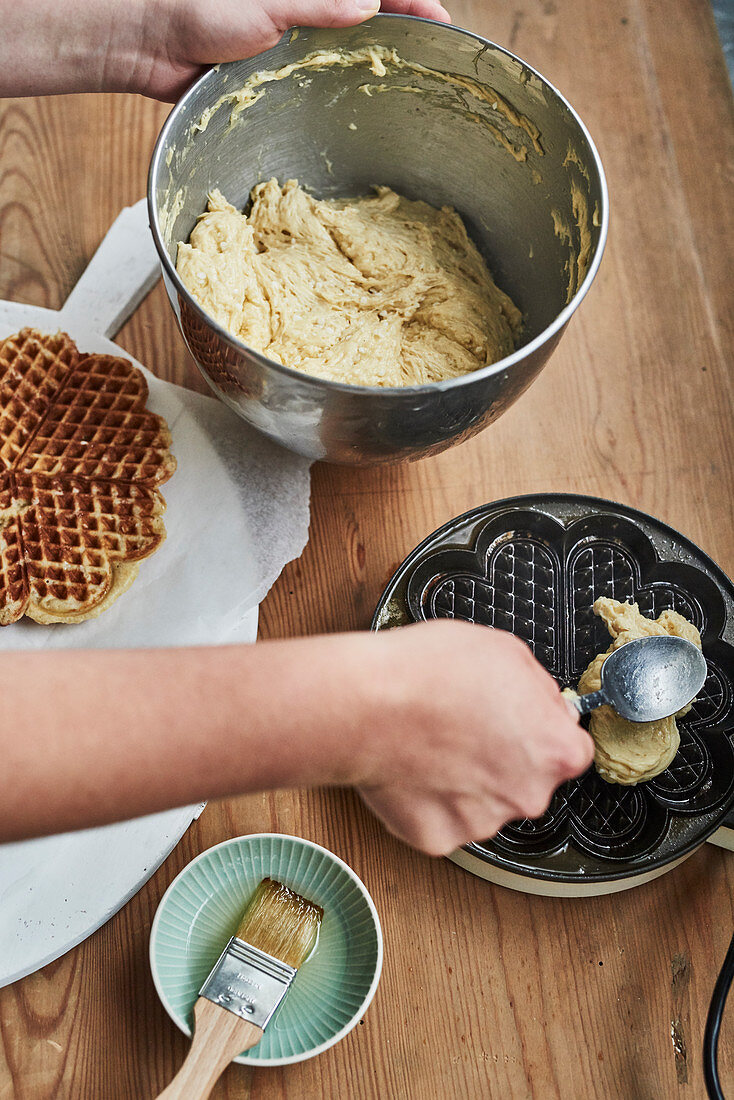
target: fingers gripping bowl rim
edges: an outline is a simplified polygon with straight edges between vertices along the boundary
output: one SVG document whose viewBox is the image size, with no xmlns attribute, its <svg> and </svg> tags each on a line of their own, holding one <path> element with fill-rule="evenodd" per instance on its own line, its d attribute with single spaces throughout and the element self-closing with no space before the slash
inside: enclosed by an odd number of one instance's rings
<svg viewBox="0 0 734 1100">
<path fill-rule="evenodd" d="M 601 261 L 608 226 L 608 196 L 601 160 L 582 121 L 552 85 L 520 59 L 472 32 L 414 17 L 381 15 L 359 26 L 338 31 L 302 29 L 259 58 L 224 65 L 205 74 L 177 104 L 160 134 L 151 164 L 148 191 L 150 221 L 170 302 L 195 360 L 215 392 L 253 426 L 285 446 L 313 458 L 352 464 L 384 462 L 432 454 L 480 431 L 505 411 L 539 373 L 591 284 Z M 241 343 L 210 318 L 183 285 L 175 269 L 176 243 L 187 239 L 212 187 L 218 187 L 235 206 L 244 207 L 253 183 L 272 176 L 298 179 L 321 197 L 367 193 L 376 182 L 438 206 L 456 207 L 497 281 L 522 309 L 526 323 L 520 347 L 497 363 L 457 379 L 401 389 L 363 387 L 325 381 L 281 366 Z M 392 49 L 422 72 L 399 70 L 376 79 L 365 64 L 315 71 L 268 83 L 261 98 L 230 124 L 231 103 L 215 109 L 204 132 L 195 129 L 204 112 L 256 72 L 276 71 L 321 49 L 357 50 L 373 44 Z M 458 89 L 440 81 L 448 74 L 464 82 Z M 575 204 L 585 208 L 585 243 Z M 521 124 L 508 121 L 504 106 Z M 536 124 L 541 137 L 527 136 Z"/>
<path fill-rule="evenodd" d="M 335 854 L 310 841 L 285 834 L 262 833 L 229 839 L 202 852 L 178 874 L 161 899 L 150 932 L 150 966 L 156 990 L 169 1016 L 185 1034 L 191 1035 L 190 1016 L 200 988 L 230 936 L 234 934 L 243 911 L 258 882 L 269 874 L 325 908 L 316 952 L 302 968 L 258 1045 L 234 1060 L 241 1064 L 268 1066 L 295 1064 L 320 1054 L 344 1038 L 362 1018 L 374 996 L 381 975 L 383 948 L 381 925 L 373 901 L 357 874 Z"/>
</svg>

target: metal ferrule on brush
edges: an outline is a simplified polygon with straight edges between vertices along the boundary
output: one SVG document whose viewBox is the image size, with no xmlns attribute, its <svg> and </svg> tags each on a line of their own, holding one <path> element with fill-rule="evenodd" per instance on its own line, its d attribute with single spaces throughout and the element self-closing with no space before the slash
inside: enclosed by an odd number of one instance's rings
<svg viewBox="0 0 734 1100">
<path fill-rule="evenodd" d="M 200 991 L 200 995 L 259 1027 L 264 1029 L 287 991 L 296 974 L 297 970 L 238 938 L 233 935 Z"/>
</svg>

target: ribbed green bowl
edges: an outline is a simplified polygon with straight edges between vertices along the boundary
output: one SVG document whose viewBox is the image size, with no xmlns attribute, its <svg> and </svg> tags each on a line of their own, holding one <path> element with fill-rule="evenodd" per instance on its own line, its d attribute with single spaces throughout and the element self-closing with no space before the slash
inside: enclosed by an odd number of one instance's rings
<svg viewBox="0 0 734 1100">
<path fill-rule="evenodd" d="M 161 899 L 151 930 L 150 955 L 152 975 L 161 1001 L 174 1022 L 190 1036 L 193 1006 L 204 981 L 237 926 L 250 897 L 263 877 L 275 878 L 324 908 L 324 915 L 316 950 L 300 969 L 291 988 L 265 1030 L 261 1043 L 234 1060 L 242 1064 L 281 1065 L 302 1061 L 324 1051 L 344 1037 L 362 1017 L 374 995 L 382 968 L 382 933 L 376 909 L 363 883 L 342 860 L 317 844 L 283 834 L 256 834 L 230 839 L 203 852 L 182 870 Z"/>
</svg>

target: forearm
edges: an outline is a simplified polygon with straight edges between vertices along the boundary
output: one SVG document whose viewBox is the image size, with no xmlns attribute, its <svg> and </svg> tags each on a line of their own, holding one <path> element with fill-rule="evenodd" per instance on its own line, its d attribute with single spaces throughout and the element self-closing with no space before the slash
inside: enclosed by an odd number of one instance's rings
<svg viewBox="0 0 734 1100">
<path fill-rule="evenodd" d="M 374 636 L 351 637 L 348 647 L 337 637 L 204 649 L 4 654 L 0 663 L 1 701 L 0 840 L 112 821 L 202 799 L 269 788 L 359 782 L 367 765 L 361 747 L 371 708 L 365 685 L 365 663 L 374 645 Z"/>
<path fill-rule="evenodd" d="M 585 770 L 593 756 L 593 743 L 568 712 L 556 685 L 523 644 L 503 631 L 440 620 L 378 633 L 356 633 L 244 646 L 198 649 L 2 654 L 0 666 L 0 841 L 102 823 L 208 798 L 281 787 L 354 784 L 395 834 L 431 853 L 444 854 L 457 845 L 491 835 L 507 820 L 542 813 L 558 783 Z"/>
<path fill-rule="evenodd" d="M 106 90 L 124 90 L 144 83 L 148 74 L 138 72 L 139 67 L 148 63 L 144 48 L 144 4 L 139 0 L 95 0 L 81 3 L 77 0 L 0 0 L 2 31 L 0 38 L 0 96 L 6 97 Z"/>
</svg>

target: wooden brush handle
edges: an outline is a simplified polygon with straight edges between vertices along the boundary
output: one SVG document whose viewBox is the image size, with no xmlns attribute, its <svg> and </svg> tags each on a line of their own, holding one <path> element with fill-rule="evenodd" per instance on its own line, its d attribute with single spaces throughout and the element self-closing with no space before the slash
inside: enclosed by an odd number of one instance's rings
<svg viewBox="0 0 734 1100">
<path fill-rule="evenodd" d="M 226 1067 L 238 1054 L 256 1045 L 263 1037 L 263 1030 L 203 997 L 199 997 L 194 1008 L 194 1033 L 190 1050 L 183 1065 L 173 1080 L 159 1095 L 158 1100 L 205 1100 Z"/>
</svg>

